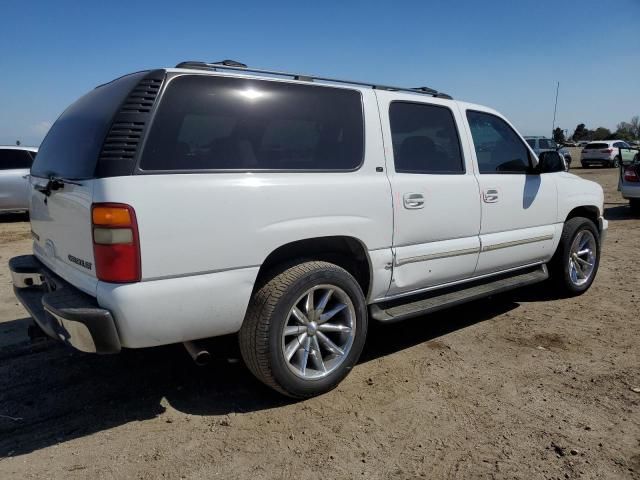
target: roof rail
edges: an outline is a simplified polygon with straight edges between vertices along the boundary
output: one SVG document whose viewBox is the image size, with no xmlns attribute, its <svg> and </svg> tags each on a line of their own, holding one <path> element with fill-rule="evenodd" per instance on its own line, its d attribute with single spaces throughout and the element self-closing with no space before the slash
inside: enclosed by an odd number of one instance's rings
<svg viewBox="0 0 640 480">
<path fill-rule="evenodd" d="M 295 80 L 312 81 L 319 81 L 369 87 L 373 89 L 393 91 L 399 91 L 424 94 L 439 98 L 452 99 L 450 95 L 428 87 L 409 88 L 375 84 L 367 82 L 353 81 L 303 74 L 268 70 L 264 69 L 250 68 L 244 64 L 233 60 L 225 60 L 217 62 L 185 61 L 177 64 L 175 68 L 192 69 L 201 69 L 217 71 L 220 70 L 229 70 L 271 75 L 275 76 L 291 78 Z"/>
</svg>

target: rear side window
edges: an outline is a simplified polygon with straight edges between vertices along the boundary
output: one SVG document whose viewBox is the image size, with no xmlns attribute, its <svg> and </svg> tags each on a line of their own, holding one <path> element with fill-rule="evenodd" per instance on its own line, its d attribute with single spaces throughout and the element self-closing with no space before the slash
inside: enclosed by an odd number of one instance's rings
<svg viewBox="0 0 640 480">
<path fill-rule="evenodd" d="M 550 141 L 546 139 L 541 139 L 539 140 L 540 148 L 543 149 L 554 149 L 556 148 L 555 144 Z"/>
<path fill-rule="evenodd" d="M 82 97 L 65 110 L 53 125 L 42 142 L 31 172 L 33 176 L 46 177 L 54 175 L 72 179 L 84 179 L 94 177 L 99 154 L 111 123 L 115 114 L 126 97 L 139 81 L 148 72 L 138 72 L 118 79 L 96 88 Z"/>
<path fill-rule="evenodd" d="M 21 169 L 30 169 L 33 161 L 29 151 L 14 149 L 0 149 L 0 170 Z"/>
<path fill-rule="evenodd" d="M 169 85 L 156 114 L 140 162 L 140 169 L 148 171 L 193 170 L 351 170 L 358 168 L 363 161 L 364 147 L 364 126 L 360 93 L 353 90 L 248 79 L 195 76 L 178 76 Z"/>
<path fill-rule="evenodd" d="M 529 170 L 530 162 L 528 149 L 515 132 L 505 121 L 498 117 L 488 113 L 468 110 L 467 115 L 477 157 L 480 174 L 503 173 L 525 173 Z"/>
<path fill-rule="evenodd" d="M 609 147 L 609 145 L 605 143 L 589 143 L 591 144 L 587 144 L 584 148 L 585 150 L 604 149 L 610 148 Z"/>
<path fill-rule="evenodd" d="M 451 173 L 464 173 L 464 167 L 459 138 L 454 118 L 450 109 L 442 106 L 416 103 L 400 102 L 392 102 L 389 113 L 394 155 L 395 171 L 403 173 L 442 174 Z"/>
</svg>

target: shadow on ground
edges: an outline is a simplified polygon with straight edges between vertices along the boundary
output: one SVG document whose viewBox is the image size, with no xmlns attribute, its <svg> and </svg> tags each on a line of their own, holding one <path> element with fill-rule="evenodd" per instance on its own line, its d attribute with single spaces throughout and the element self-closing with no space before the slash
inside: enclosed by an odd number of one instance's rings
<svg viewBox="0 0 640 480">
<path fill-rule="evenodd" d="M 239 357 L 235 336 L 216 339 L 210 346 L 216 354 L 211 365 L 203 368 L 196 367 L 180 345 L 133 351 L 123 351 L 120 355 L 98 356 L 79 353 L 52 341 L 35 348 L 28 343 L 26 336 L 26 318 L 2 324 L 5 331 L 25 330 L 23 338 L 16 344 L 13 333 L 11 345 L 4 334 L 0 335 L 0 457 L 23 454 L 62 442 L 135 421 L 153 418 L 164 412 L 163 399 L 179 411 L 194 415 L 218 415 L 275 408 L 293 402 L 273 392 L 253 378 L 241 361 L 228 361 Z M 436 314 L 391 325 L 372 324 L 361 363 L 402 350 L 492 318 L 518 307 L 518 292 L 458 307 Z"/>
<path fill-rule="evenodd" d="M 29 214 L 24 212 L 12 212 L 8 213 L 0 213 L 0 223 L 10 223 L 29 222 Z"/>
<path fill-rule="evenodd" d="M 607 220 L 617 221 L 618 220 L 626 220 L 637 219 L 638 215 L 631 211 L 628 202 L 624 202 L 616 203 L 605 203 L 604 216 Z"/>
</svg>

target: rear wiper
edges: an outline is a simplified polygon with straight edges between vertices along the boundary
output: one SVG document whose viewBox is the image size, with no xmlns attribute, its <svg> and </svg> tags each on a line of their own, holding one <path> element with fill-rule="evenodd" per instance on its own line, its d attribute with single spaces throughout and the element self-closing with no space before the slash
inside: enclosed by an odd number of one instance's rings
<svg viewBox="0 0 640 480">
<path fill-rule="evenodd" d="M 60 190 L 64 188 L 65 184 L 70 184 L 80 186 L 83 184 L 76 182 L 60 177 L 54 176 L 50 176 L 46 184 L 44 185 L 36 185 L 34 188 L 42 193 L 46 196 L 50 196 L 52 192 Z"/>
</svg>

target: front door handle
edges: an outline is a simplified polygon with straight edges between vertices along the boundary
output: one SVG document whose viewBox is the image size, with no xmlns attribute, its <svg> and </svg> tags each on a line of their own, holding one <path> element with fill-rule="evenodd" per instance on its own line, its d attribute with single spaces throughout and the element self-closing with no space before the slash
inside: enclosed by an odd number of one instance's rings
<svg viewBox="0 0 640 480">
<path fill-rule="evenodd" d="M 489 188 L 491 189 L 486 189 L 483 193 L 483 199 L 485 203 L 494 203 L 498 202 L 499 198 L 499 194 L 498 190 L 494 188 Z"/>
<path fill-rule="evenodd" d="M 419 193 L 406 193 L 403 197 L 403 201 L 405 209 L 420 209 L 424 207 L 424 196 Z"/>
</svg>

